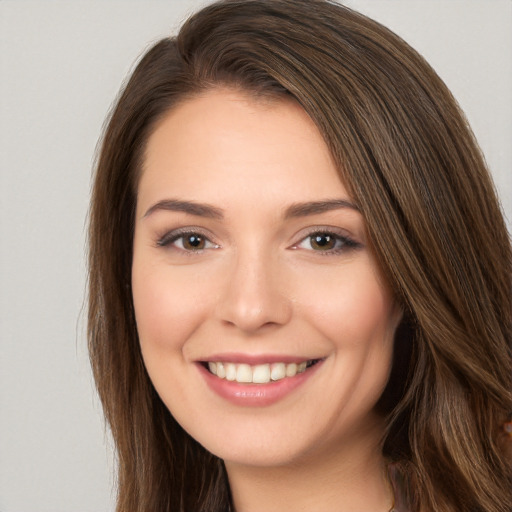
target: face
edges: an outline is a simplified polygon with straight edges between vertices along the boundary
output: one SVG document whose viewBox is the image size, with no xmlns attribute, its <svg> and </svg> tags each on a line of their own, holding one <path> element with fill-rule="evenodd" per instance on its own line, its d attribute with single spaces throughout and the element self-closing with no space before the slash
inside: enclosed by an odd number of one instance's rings
<svg viewBox="0 0 512 512">
<path fill-rule="evenodd" d="M 361 442 L 383 426 L 373 409 L 386 384 L 390 369 L 394 333 L 401 315 L 381 277 L 367 240 L 364 220 L 342 182 L 321 135 L 306 113 L 292 100 L 260 100 L 232 90 L 214 90 L 180 104 L 165 117 L 149 139 L 138 191 L 132 274 L 133 297 L 142 353 L 149 375 L 160 397 L 183 428 L 207 449 L 228 462 L 263 466 L 289 464 Z"/>
</svg>

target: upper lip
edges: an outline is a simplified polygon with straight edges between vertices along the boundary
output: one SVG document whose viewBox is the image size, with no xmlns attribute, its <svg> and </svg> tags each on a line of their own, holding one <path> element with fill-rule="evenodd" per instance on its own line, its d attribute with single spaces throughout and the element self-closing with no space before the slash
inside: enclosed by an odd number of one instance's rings
<svg viewBox="0 0 512 512">
<path fill-rule="evenodd" d="M 257 354 L 231 353 L 219 353 L 210 355 L 205 358 L 198 359 L 198 362 L 222 362 L 246 364 L 253 366 L 256 365 L 269 363 L 297 363 L 306 362 L 312 360 L 322 359 L 324 357 L 315 357 L 279 354 Z"/>
</svg>

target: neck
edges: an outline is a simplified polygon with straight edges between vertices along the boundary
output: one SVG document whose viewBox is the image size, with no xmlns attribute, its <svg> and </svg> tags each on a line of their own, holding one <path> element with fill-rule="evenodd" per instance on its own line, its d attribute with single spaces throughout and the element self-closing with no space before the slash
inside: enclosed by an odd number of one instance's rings
<svg viewBox="0 0 512 512">
<path fill-rule="evenodd" d="M 226 464 L 235 512 L 276 512 L 285 510 L 316 512 L 387 512 L 392 508 L 394 499 L 379 441 L 364 439 L 357 443 L 349 442 L 335 450 L 330 449 L 303 456 L 286 465 L 267 467 L 257 467 L 228 462 Z"/>
</svg>

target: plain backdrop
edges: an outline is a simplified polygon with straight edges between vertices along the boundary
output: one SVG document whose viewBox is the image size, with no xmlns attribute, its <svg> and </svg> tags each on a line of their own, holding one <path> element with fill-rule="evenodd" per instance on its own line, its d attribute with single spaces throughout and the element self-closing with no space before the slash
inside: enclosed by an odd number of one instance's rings
<svg viewBox="0 0 512 512">
<path fill-rule="evenodd" d="M 124 78 L 144 49 L 159 38 L 175 32 L 187 15 L 206 2 L 198 0 L 52 1 L 0 1 L 1 74 L 0 83 L 0 419 L 0 512 L 97 512 L 114 510 L 113 454 L 91 378 L 85 346 L 83 301 L 85 296 L 85 229 L 92 161 L 103 120 Z M 466 113 L 494 176 L 510 226 L 512 215 L 512 8 L 511 0 L 353 0 L 346 3 L 388 25 L 423 54 L 450 87 Z"/>
</svg>

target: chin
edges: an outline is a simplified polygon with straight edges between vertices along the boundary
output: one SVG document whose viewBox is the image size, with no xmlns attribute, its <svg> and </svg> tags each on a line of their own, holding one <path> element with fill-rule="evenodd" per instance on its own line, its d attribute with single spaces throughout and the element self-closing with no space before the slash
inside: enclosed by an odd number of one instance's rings
<svg viewBox="0 0 512 512">
<path fill-rule="evenodd" d="M 235 465 L 265 468 L 291 466 L 289 465 L 298 464 L 307 451 L 304 446 L 296 445 L 284 445 L 280 443 L 276 445 L 269 443 L 264 444 L 260 443 L 249 442 L 246 440 L 238 443 L 231 443 L 227 446 L 225 442 L 220 445 L 218 451 L 214 445 L 212 452 L 224 461 L 228 465 Z"/>
</svg>

